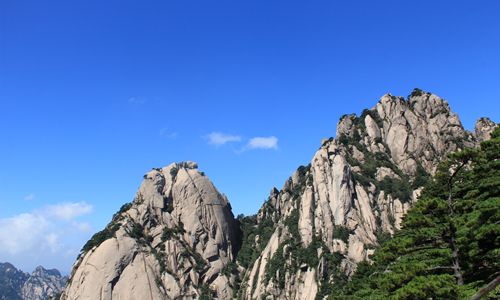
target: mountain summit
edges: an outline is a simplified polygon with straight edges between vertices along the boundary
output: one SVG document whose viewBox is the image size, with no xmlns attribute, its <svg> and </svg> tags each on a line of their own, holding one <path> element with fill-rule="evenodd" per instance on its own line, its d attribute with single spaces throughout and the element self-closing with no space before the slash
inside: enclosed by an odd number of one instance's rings
<svg viewBox="0 0 500 300">
<path fill-rule="evenodd" d="M 58 270 L 54 269 L 47 270 L 41 266 L 39 266 L 30 274 L 22 272 L 9 263 L 0 263 L 0 299 L 4 300 L 40 300 L 51 299 L 58 296 L 60 294 L 64 287 L 68 278 L 62 276 Z"/>
<path fill-rule="evenodd" d="M 353 114 L 342 116 L 337 126 L 336 137 L 324 141 L 309 165 L 300 167 L 285 183 L 280 191 L 274 190 L 257 215 L 255 225 L 270 223 L 274 224 L 272 234 L 267 234 L 265 239 L 261 238 L 262 232 L 258 232 L 259 239 L 244 241 L 260 252 L 258 258 L 251 264 L 241 292 L 247 299 L 259 299 L 268 295 L 281 299 L 312 299 L 324 297 L 346 282 L 356 269 L 358 263 L 369 258 L 379 243 L 399 229 L 403 217 L 417 199 L 424 184 L 429 176 L 435 172 L 438 163 L 449 153 L 477 145 L 477 137 L 464 129 L 457 115 L 452 112 L 447 102 L 438 96 L 415 89 L 407 99 L 385 94 L 373 108 L 364 110 L 359 117 Z M 487 131 L 495 126 L 477 125 Z"/>
<path fill-rule="evenodd" d="M 231 299 L 235 297 L 246 299 L 321 299 L 346 282 L 356 270 L 358 263 L 369 259 L 381 241 L 387 239 L 399 229 L 404 215 L 417 200 L 424 184 L 435 171 L 439 162 L 449 153 L 476 146 L 498 125 L 485 118 L 478 120 L 474 134 L 464 130 L 458 116 L 452 112 L 447 102 L 436 95 L 415 89 L 407 99 L 385 94 L 373 108 L 364 110 L 361 115 L 343 115 L 337 126 L 336 138 L 325 139 L 308 165 L 299 167 L 280 190 L 273 188 L 268 199 L 256 215 L 234 219 L 228 200 L 192 162 L 176 163 L 147 173 L 132 203 L 124 205 L 104 230 L 96 234 L 84 247 L 61 299 L 192 299 Z"/>
<path fill-rule="evenodd" d="M 224 271 L 234 259 L 237 245 L 237 225 L 226 197 L 220 193 L 206 176 L 197 170 L 197 165 L 193 162 L 173 163 L 165 168 L 155 169 L 146 174 L 133 202 L 125 205 L 113 218 L 112 222 L 85 245 L 82 253 L 76 263 L 68 286 L 61 299 L 153 299 L 186 297 L 195 298 L 212 292 L 220 298 L 227 299 L 232 298 L 231 276 Z"/>
</svg>

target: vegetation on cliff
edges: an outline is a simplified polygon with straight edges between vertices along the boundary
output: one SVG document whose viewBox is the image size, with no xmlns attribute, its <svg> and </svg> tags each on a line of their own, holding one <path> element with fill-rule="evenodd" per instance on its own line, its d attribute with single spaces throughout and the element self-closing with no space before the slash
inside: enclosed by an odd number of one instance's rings
<svg viewBox="0 0 500 300">
<path fill-rule="evenodd" d="M 440 164 L 435 175 L 426 187 L 421 198 L 408 213 L 404 219 L 402 229 L 384 243 L 374 254 L 372 265 L 366 262 L 358 265 L 357 271 L 350 282 L 341 291 L 331 295 L 330 299 L 438 299 L 461 299 L 469 297 L 500 274 L 500 128 L 492 134 L 492 139 L 482 143 L 480 149 L 469 149 L 449 155 L 448 159 Z M 488 296 L 494 300 L 500 298 L 500 291 L 498 288 Z"/>
</svg>

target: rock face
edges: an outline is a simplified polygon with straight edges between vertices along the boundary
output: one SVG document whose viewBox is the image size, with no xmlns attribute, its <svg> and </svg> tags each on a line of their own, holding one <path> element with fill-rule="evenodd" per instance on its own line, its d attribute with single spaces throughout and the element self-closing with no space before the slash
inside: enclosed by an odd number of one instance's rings
<svg viewBox="0 0 500 300">
<path fill-rule="evenodd" d="M 15 268 L 12 264 L 8 263 L 0 263 L 0 300 L 7 300 L 11 299 L 14 300 L 18 299 L 22 299 L 21 294 L 21 289 L 24 283 L 29 277 L 29 275 Z"/>
<path fill-rule="evenodd" d="M 153 170 L 146 174 L 134 201 L 120 210 L 105 230 L 95 235 L 93 240 L 89 241 L 75 264 L 69 283 L 61 299 L 175 299 L 184 298 L 189 299 L 207 296 L 228 299 L 232 298 L 233 293 L 232 286 L 235 276 L 228 272 L 227 267 L 234 259 L 237 243 L 237 227 L 227 198 L 218 191 L 207 177 L 197 170 L 197 165 L 192 162 L 184 162 Z"/>
<path fill-rule="evenodd" d="M 22 298 L 26 300 L 31 299 L 50 299 L 61 293 L 64 288 L 68 278 L 62 276 L 58 270 L 54 269 L 47 270 L 40 266 L 38 266 L 32 273 L 28 279 L 24 284 L 21 290 Z"/>
<path fill-rule="evenodd" d="M 369 258 L 379 243 L 399 229 L 403 216 L 417 199 L 426 180 L 446 154 L 465 148 L 476 146 L 478 141 L 485 140 L 497 125 L 487 119 L 479 120 L 474 134 L 464 130 L 457 115 L 452 113 L 446 101 L 435 95 L 417 89 L 406 99 L 387 94 L 371 109 L 363 111 L 360 116 L 344 115 L 337 126 L 336 138 L 325 139 L 308 166 L 301 166 L 285 183 L 281 190 L 273 188 L 268 199 L 256 215 L 235 220 L 228 201 L 192 162 L 173 164 L 147 173 L 133 202 L 123 206 L 104 230 L 96 234 L 84 247 L 75 265 L 62 299 L 232 299 L 235 295 L 240 299 L 322 299 L 346 282 L 356 270 L 358 263 Z"/>
<path fill-rule="evenodd" d="M 490 139 L 490 135 L 496 127 L 498 125 L 488 118 L 483 117 L 479 119 L 476 123 L 475 128 L 475 135 L 477 139 L 478 142 L 481 142 Z"/>
<path fill-rule="evenodd" d="M 447 154 L 468 147 L 474 147 L 478 142 L 487 138 L 497 124 L 483 118 L 477 123 L 475 135 L 465 131 L 457 115 L 452 113 L 446 101 L 437 96 L 416 89 L 407 99 L 386 94 L 372 109 L 363 111 L 362 116 L 346 115 L 342 117 L 337 127 L 336 139 L 325 140 L 308 166 L 299 168 L 290 178 L 280 191 L 273 190 L 268 200 L 258 212 L 257 224 L 271 220 L 274 224 L 272 237 L 261 247 L 262 252 L 249 269 L 240 293 L 245 299 L 309 299 L 322 298 L 343 284 L 355 270 L 358 263 L 369 258 L 379 241 L 400 228 L 402 217 L 416 200 L 427 177 L 435 171 L 438 163 Z"/>
<path fill-rule="evenodd" d="M 11 300 L 21 299 L 26 300 L 40 300 L 51 299 L 61 293 L 67 281 L 67 277 L 63 277 L 57 269 L 46 270 L 41 266 L 38 267 L 30 274 L 25 273 L 17 269 L 12 265 L 8 263 L 0 263 L 0 299 Z"/>
</svg>

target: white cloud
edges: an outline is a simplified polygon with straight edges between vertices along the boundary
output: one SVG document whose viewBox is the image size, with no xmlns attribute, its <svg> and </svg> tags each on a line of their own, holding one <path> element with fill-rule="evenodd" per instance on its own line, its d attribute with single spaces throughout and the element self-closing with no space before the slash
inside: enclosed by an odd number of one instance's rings
<svg viewBox="0 0 500 300">
<path fill-rule="evenodd" d="M 82 232 L 88 232 L 92 229 L 89 224 L 84 222 L 68 222 L 77 217 L 92 212 L 93 207 L 85 202 L 68 202 L 48 206 L 38 210 L 28 213 L 23 213 L 7 218 L 0 219 L 0 253 L 4 252 L 13 255 L 20 253 L 28 253 L 42 249 L 48 249 L 55 254 L 62 246 L 60 239 L 60 235 L 55 231 L 67 230 L 72 228 Z"/>
<path fill-rule="evenodd" d="M 49 226 L 48 220 L 42 216 L 30 213 L 23 213 L 10 218 L 0 219 L 0 249 L 11 254 L 22 252 L 27 249 L 31 249 L 44 240 L 43 238 Z"/>
<path fill-rule="evenodd" d="M 61 247 L 62 246 L 59 242 L 59 237 L 57 233 L 51 232 L 46 235 L 45 238 L 46 245 L 50 250 L 53 253 L 57 252 Z"/>
<path fill-rule="evenodd" d="M 80 231 L 83 232 L 89 232 L 93 229 L 92 228 L 89 223 L 85 222 L 73 222 L 72 225 Z"/>
<path fill-rule="evenodd" d="M 241 137 L 237 135 L 223 134 L 225 133 L 217 132 L 213 132 L 206 136 L 208 140 L 209 144 L 220 146 L 230 142 L 239 142 L 241 141 Z"/>
<path fill-rule="evenodd" d="M 29 194 L 24 197 L 24 201 L 25 200 L 29 201 L 35 199 L 35 196 L 37 196 L 33 193 L 31 193 Z"/>
<path fill-rule="evenodd" d="M 249 140 L 248 143 L 245 148 L 248 149 L 272 149 L 276 150 L 278 147 L 278 140 L 279 139 L 274 136 L 271 136 L 267 137 L 254 137 Z"/>
<path fill-rule="evenodd" d="M 87 222 L 72 220 L 79 216 L 90 213 L 92 209 L 91 205 L 84 202 L 66 202 L 42 207 L 35 210 L 0 219 L 0 258 L 11 263 L 28 272 L 40 264 L 46 266 L 59 268 L 62 272 L 68 272 L 78 253 L 75 249 L 79 249 L 90 236 L 93 228 Z"/>
<path fill-rule="evenodd" d="M 85 202 L 68 202 L 66 203 L 62 203 L 54 205 L 48 206 L 46 210 L 49 215 L 54 216 L 60 219 L 68 221 L 85 214 L 91 213 L 93 209 L 92 205 L 88 204 Z"/>
</svg>

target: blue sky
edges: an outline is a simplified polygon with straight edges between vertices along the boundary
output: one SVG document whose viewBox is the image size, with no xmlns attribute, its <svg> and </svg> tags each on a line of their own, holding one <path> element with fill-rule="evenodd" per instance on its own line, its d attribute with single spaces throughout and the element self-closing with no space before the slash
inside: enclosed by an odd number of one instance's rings
<svg viewBox="0 0 500 300">
<path fill-rule="evenodd" d="M 152 168 L 184 160 L 198 161 L 200 167 L 229 198 L 235 214 L 256 212 L 273 186 L 281 187 L 285 180 L 299 165 L 309 163 L 322 138 L 333 136 L 339 116 L 374 106 L 379 97 L 388 92 L 405 96 L 415 87 L 433 92 L 447 99 L 466 127 L 471 129 L 477 117 L 488 116 L 498 122 L 500 75 L 500 1 L 492 1 L 389 1 L 44 1 L 0 0 L 0 261 L 9 261 L 28 271 L 38 264 L 68 272 L 83 243 L 110 220 L 111 215 L 124 203 L 132 199 L 144 173 Z"/>
</svg>

